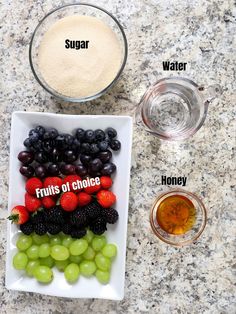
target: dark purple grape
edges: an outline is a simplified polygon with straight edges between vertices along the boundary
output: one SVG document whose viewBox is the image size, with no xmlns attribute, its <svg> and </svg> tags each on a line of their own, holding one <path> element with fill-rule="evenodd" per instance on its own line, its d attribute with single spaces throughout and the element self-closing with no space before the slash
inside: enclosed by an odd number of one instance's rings
<svg viewBox="0 0 236 314">
<path fill-rule="evenodd" d="M 103 130 L 99 129 L 98 129 L 96 130 L 95 131 L 95 137 L 96 141 L 103 141 L 105 138 L 105 134 Z"/>
<path fill-rule="evenodd" d="M 100 150 L 97 144 L 94 143 L 90 145 L 90 153 L 93 154 L 97 154 Z"/>
<path fill-rule="evenodd" d="M 33 162 L 34 158 L 34 154 L 31 152 L 25 151 L 23 151 L 19 153 L 18 156 L 18 160 L 25 165 L 27 165 Z"/>
<path fill-rule="evenodd" d="M 26 148 L 30 148 L 31 146 L 30 139 L 28 138 L 26 138 L 23 143 Z"/>
<path fill-rule="evenodd" d="M 110 127 L 105 130 L 105 131 L 109 138 L 115 138 L 117 135 L 117 131 L 113 128 Z"/>
<path fill-rule="evenodd" d="M 60 170 L 58 164 L 49 164 L 48 168 L 47 171 L 48 169 L 48 174 L 51 176 L 58 176 L 60 172 Z"/>
<path fill-rule="evenodd" d="M 81 144 L 79 140 L 76 138 L 75 137 L 71 146 L 71 149 L 75 151 L 77 154 L 79 152 Z"/>
<path fill-rule="evenodd" d="M 95 139 L 95 134 L 93 130 L 87 130 L 86 132 L 85 130 L 84 140 L 85 142 L 92 143 Z"/>
<path fill-rule="evenodd" d="M 88 143 L 82 143 L 81 148 L 81 153 L 88 154 L 90 153 L 90 144 Z"/>
<path fill-rule="evenodd" d="M 104 140 L 105 141 L 102 141 L 98 143 L 98 147 L 100 151 L 106 151 L 108 149 L 109 145 L 108 141 Z"/>
<path fill-rule="evenodd" d="M 82 141 L 84 138 L 85 132 L 82 128 L 78 128 L 77 130 L 76 128 L 76 132 L 75 135 L 78 140 Z"/>
<path fill-rule="evenodd" d="M 35 153 L 35 160 L 39 163 L 41 164 L 44 163 L 48 162 L 48 158 L 46 153 L 44 152 L 40 152 L 42 151 Z"/>
<path fill-rule="evenodd" d="M 64 152 L 63 159 L 64 161 L 68 163 L 71 163 L 77 160 L 78 157 L 73 150 L 67 150 Z"/>
<path fill-rule="evenodd" d="M 121 144 L 119 140 L 112 140 L 109 145 L 110 147 L 113 151 L 117 151 L 120 150 L 121 146 Z"/>
<path fill-rule="evenodd" d="M 53 149 L 49 157 L 50 157 L 50 161 L 55 162 L 53 163 L 60 162 L 61 162 L 63 158 L 62 157 L 62 153 L 58 150 L 60 149 L 54 148 Z"/>
<path fill-rule="evenodd" d="M 101 177 L 101 172 L 94 172 L 90 170 L 89 173 L 90 176 L 95 178 L 96 177 Z"/>
<path fill-rule="evenodd" d="M 82 164 L 87 166 L 91 160 L 92 159 L 91 156 L 83 154 L 80 155 L 80 160 Z"/>
<path fill-rule="evenodd" d="M 76 174 L 75 173 L 75 169 L 76 169 L 75 165 L 69 164 L 62 164 L 60 168 L 61 173 L 64 175 Z"/>
<path fill-rule="evenodd" d="M 41 137 L 42 139 L 45 132 L 45 128 L 44 127 L 39 125 L 39 126 L 36 127 L 35 130 L 39 135 L 40 139 Z"/>
<path fill-rule="evenodd" d="M 108 150 L 107 151 L 103 151 L 98 154 L 98 158 L 104 163 L 110 162 L 109 161 L 112 157 L 112 152 Z"/>
<path fill-rule="evenodd" d="M 47 170 L 46 166 L 42 165 L 38 165 L 40 166 L 35 167 L 35 173 L 38 178 L 42 179 L 46 177 L 47 175 Z"/>
<path fill-rule="evenodd" d="M 80 164 L 76 166 L 76 172 L 79 176 L 83 177 L 87 175 L 88 174 L 87 169 L 84 165 Z"/>
<path fill-rule="evenodd" d="M 96 172 L 102 169 L 103 168 L 103 164 L 100 159 L 96 158 L 90 162 L 89 165 L 89 170 L 92 172 Z"/>
<path fill-rule="evenodd" d="M 32 166 L 28 166 L 24 165 L 20 167 L 20 173 L 24 176 L 28 178 L 32 177 L 34 174 L 34 168 Z"/>
<path fill-rule="evenodd" d="M 116 167 L 115 164 L 111 163 L 108 163 L 104 164 L 102 169 L 101 172 L 102 175 L 110 175 L 116 171 Z"/>
</svg>

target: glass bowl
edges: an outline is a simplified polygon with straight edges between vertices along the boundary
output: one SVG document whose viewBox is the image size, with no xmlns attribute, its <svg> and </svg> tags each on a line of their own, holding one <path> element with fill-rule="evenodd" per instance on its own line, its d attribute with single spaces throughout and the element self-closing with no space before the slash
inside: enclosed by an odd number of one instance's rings
<svg viewBox="0 0 236 314">
<path fill-rule="evenodd" d="M 34 75 L 39 84 L 48 92 L 54 96 L 61 99 L 65 101 L 76 102 L 80 102 L 89 101 L 99 97 L 105 93 L 111 86 L 116 83 L 122 72 L 126 64 L 128 48 L 127 41 L 124 31 L 122 27 L 115 17 L 105 10 L 97 6 L 89 4 L 83 3 L 79 3 L 77 4 L 70 4 L 62 6 L 52 11 L 45 16 L 40 22 L 36 28 L 32 36 L 29 49 L 29 59 L 31 68 Z M 82 15 L 97 17 L 112 29 L 116 35 L 121 47 L 122 58 L 120 68 L 114 79 L 104 89 L 93 95 L 85 96 L 87 97 L 76 98 L 64 95 L 60 93 L 48 85 L 42 76 L 39 69 L 37 60 L 38 56 L 39 47 L 42 39 L 47 30 L 56 22 L 62 18 L 75 14 Z"/>
<path fill-rule="evenodd" d="M 206 209 L 204 205 L 200 199 L 194 194 L 190 192 L 181 189 L 171 190 L 171 191 L 160 194 L 156 199 L 151 209 L 150 214 L 150 221 L 151 227 L 154 233 L 158 238 L 164 242 L 174 246 L 182 246 L 193 243 L 202 233 L 206 225 L 207 215 Z M 189 199 L 193 204 L 195 208 L 196 212 L 196 220 L 194 224 L 190 230 L 183 234 L 177 235 L 168 233 L 161 228 L 157 221 L 157 212 L 160 204 L 168 197 L 172 196 L 177 195 L 185 197 Z"/>
</svg>

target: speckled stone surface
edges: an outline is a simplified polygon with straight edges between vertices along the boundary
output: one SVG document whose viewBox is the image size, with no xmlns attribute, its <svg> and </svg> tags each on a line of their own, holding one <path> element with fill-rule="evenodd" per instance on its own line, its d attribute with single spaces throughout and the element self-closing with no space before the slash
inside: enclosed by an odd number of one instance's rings
<svg viewBox="0 0 236 314">
<path fill-rule="evenodd" d="M 54 99 L 41 88 L 33 77 L 28 60 L 28 48 L 31 35 L 39 20 L 54 7 L 63 3 L 59 1 L 21 1 L 3 0 L 0 5 L 0 95 L 1 99 L 0 112 L 0 186 L 1 190 L 0 203 L 1 208 L 0 233 L 0 313 L 50 313 L 54 314 L 63 313 L 133 313 L 188 314 L 211 313 L 236 314 L 236 240 L 235 183 L 235 94 L 235 51 L 236 15 L 235 2 L 231 0 L 200 0 L 192 1 L 150 0 L 110 1 L 100 0 L 95 2 L 115 15 L 124 27 L 129 43 L 129 56 L 127 65 L 120 81 L 109 93 L 94 102 L 78 105 L 64 104 Z M 28 293 L 9 291 L 5 290 L 6 209 L 7 205 L 9 142 L 11 113 L 16 110 L 55 112 L 69 114 L 133 114 L 135 107 L 146 88 L 160 78 L 169 74 L 162 71 L 162 60 L 175 60 L 188 62 L 187 71 L 181 74 L 201 84 L 219 83 L 223 89 L 223 95 L 211 104 L 205 124 L 194 137 L 181 143 L 161 143 L 154 137 L 135 127 L 134 129 L 133 150 L 134 159 L 131 177 L 125 292 L 125 299 L 120 302 L 97 300 L 76 300 L 51 297 Z M 157 193 L 168 188 L 159 186 L 161 175 L 186 175 L 188 179 L 186 189 L 196 193 L 203 199 L 208 211 L 208 222 L 204 233 L 197 243 L 180 249 L 166 245 L 155 238 L 150 229 L 148 217 L 150 207 Z"/>
</svg>

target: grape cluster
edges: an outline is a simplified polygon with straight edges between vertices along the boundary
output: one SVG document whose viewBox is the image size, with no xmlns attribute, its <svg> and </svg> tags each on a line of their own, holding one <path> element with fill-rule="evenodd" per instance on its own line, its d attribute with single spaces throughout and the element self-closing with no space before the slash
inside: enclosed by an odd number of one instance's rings
<svg viewBox="0 0 236 314">
<path fill-rule="evenodd" d="M 61 232 L 67 235 L 70 235 L 74 238 L 82 238 L 86 233 L 86 228 L 90 228 L 94 234 L 100 235 L 104 233 L 107 229 L 107 223 L 114 224 L 118 219 L 118 213 L 114 208 L 109 208 L 103 209 L 95 200 L 93 202 L 83 207 L 79 208 L 72 212 L 67 212 L 62 209 L 59 205 L 49 209 L 40 210 L 32 214 L 31 215 L 29 220 L 25 223 L 20 225 L 20 229 L 24 234 L 29 235 L 34 232 L 38 235 L 42 236 L 48 233 L 52 235 L 55 235 Z"/>
<path fill-rule="evenodd" d="M 29 131 L 28 137 L 24 141 L 24 145 L 27 150 L 21 151 L 18 156 L 18 158 L 22 164 L 20 168 L 20 173 L 29 178 L 35 175 L 42 179 L 48 176 L 68 175 L 77 173 L 79 176 L 83 177 L 87 175 L 93 176 L 110 175 L 116 171 L 116 167 L 114 163 L 111 162 L 112 154 L 111 150 L 116 151 L 120 150 L 121 146 L 120 141 L 116 139 L 117 135 L 116 130 L 110 127 L 104 131 L 100 129 L 94 130 L 85 130 L 81 128 L 76 129 L 74 135 L 68 134 L 60 134 L 57 129 L 53 128 L 46 129 L 42 126 L 38 126 Z"/>
<path fill-rule="evenodd" d="M 76 282 L 81 274 L 86 277 L 90 277 L 94 274 L 101 284 L 107 284 L 110 279 L 110 272 L 112 260 L 117 255 L 117 247 L 113 244 L 108 244 L 105 236 L 97 236 L 88 230 L 82 239 L 76 239 L 76 240 L 69 236 L 63 235 L 51 236 L 45 235 L 41 236 L 34 234 L 31 236 L 20 234 L 17 240 L 16 244 L 18 251 L 13 258 L 13 265 L 16 270 L 25 270 L 26 276 L 33 277 L 38 281 L 45 284 L 50 283 L 53 279 L 53 269 L 54 265 L 59 271 L 64 271 L 65 279 L 72 284 Z"/>
</svg>

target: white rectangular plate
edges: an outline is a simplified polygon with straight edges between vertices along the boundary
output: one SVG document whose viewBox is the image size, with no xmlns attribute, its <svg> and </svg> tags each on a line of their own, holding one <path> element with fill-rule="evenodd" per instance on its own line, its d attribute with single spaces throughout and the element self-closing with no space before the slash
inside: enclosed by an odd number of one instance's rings
<svg viewBox="0 0 236 314">
<path fill-rule="evenodd" d="M 19 230 L 15 225 L 8 222 L 7 248 L 6 265 L 6 285 L 7 289 L 26 291 L 55 296 L 75 298 L 98 298 L 116 300 L 122 300 L 124 296 L 125 264 L 126 252 L 127 223 L 131 158 L 132 134 L 132 118 L 127 116 L 111 116 L 68 115 L 45 113 L 14 112 L 12 116 L 10 154 L 9 200 L 8 207 L 8 212 L 16 205 L 24 205 L 25 180 L 19 172 L 20 163 L 17 158 L 18 153 L 24 149 L 23 142 L 27 136 L 30 129 L 38 125 L 42 125 L 46 127 L 55 127 L 62 133 L 68 133 L 72 132 L 79 127 L 86 129 L 95 129 L 99 128 L 104 129 L 110 126 L 116 129 L 118 133 L 118 137 L 122 145 L 121 150 L 117 153 L 113 152 L 113 162 L 117 165 L 117 170 L 112 188 L 117 197 L 116 209 L 119 213 L 119 221 L 114 225 L 108 225 L 108 230 L 106 234 L 108 241 L 117 245 L 118 250 L 118 254 L 112 265 L 110 284 L 102 285 L 97 281 L 95 277 L 87 279 L 81 276 L 76 284 L 71 285 L 66 282 L 63 274 L 54 269 L 54 279 L 49 285 L 43 285 L 39 283 L 33 278 L 29 278 L 19 271 L 15 270 L 12 265 L 12 259 L 16 251 L 15 243 Z"/>
</svg>

